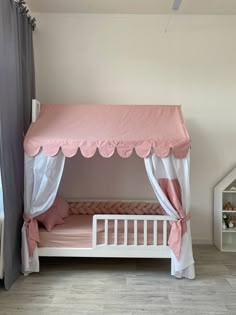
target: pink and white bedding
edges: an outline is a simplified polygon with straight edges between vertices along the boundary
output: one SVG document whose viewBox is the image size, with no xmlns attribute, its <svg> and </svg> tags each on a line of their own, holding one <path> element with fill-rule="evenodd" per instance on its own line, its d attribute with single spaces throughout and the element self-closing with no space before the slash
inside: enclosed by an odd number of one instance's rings
<svg viewBox="0 0 236 315">
<path fill-rule="evenodd" d="M 52 231 L 48 232 L 44 227 L 40 227 L 39 231 L 40 239 L 39 247 L 46 247 L 81 248 L 92 248 L 92 227 L 93 215 L 72 215 L 64 219 L 65 220 L 64 224 L 58 225 L 54 227 Z M 104 244 L 104 221 L 98 221 L 97 232 L 98 244 Z M 118 244 L 120 245 L 124 244 L 124 229 L 123 222 L 119 221 L 118 224 Z M 134 244 L 134 231 L 133 222 L 129 222 L 128 227 L 128 244 L 130 245 Z M 147 229 L 148 233 L 147 242 L 148 245 L 153 245 L 153 227 L 152 222 L 147 222 Z M 109 221 L 108 228 L 109 233 L 108 238 L 108 244 L 113 244 L 114 238 L 114 228 L 113 221 Z M 139 220 L 138 225 L 138 245 L 143 245 L 143 222 Z M 162 245 L 163 241 L 162 228 L 162 222 L 158 222 L 157 228 L 158 232 L 157 239 L 157 244 Z M 168 235 L 169 233 L 169 226 L 168 228 Z"/>
</svg>

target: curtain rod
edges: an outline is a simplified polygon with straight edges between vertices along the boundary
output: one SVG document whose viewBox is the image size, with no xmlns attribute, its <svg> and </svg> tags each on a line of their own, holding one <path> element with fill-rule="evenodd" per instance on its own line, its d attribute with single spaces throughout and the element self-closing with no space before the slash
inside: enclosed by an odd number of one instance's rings
<svg viewBox="0 0 236 315">
<path fill-rule="evenodd" d="M 17 5 L 18 5 L 20 9 L 20 13 L 23 14 L 27 15 L 29 23 L 31 24 L 33 30 L 33 32 L 36 26 L 36 18 L 32 16 L 31 15 L 29 7 L 28 8 L 27 4 L 25 0 L 14 0 Z"/>
</svg>

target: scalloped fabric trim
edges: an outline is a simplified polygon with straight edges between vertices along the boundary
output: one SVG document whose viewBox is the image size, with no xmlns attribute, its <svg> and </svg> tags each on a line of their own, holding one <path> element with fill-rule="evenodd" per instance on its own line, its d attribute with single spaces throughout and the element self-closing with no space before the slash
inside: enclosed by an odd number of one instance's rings
<svg viewBox="0 0 236 315">
<path fill-rule="evenodd" d="M 128 158 L 135 151 L 138 156 L 142 158 L 147 157 L 150 153 L 152 149 L 158 157 L 164 157 L 168 156 L 171 149 L 177 158 L 182 158 L 186 156 L 190 148 L 189 143 L 182 143 L 173 147 L 169 145 L 162 143 L 154 143 L 146 141 L 136 144 L 125 144 L 115 143 L 108 141 L 101 144 L 97 144 L 96 142 L 87 142 L 68 144 L 46 144 L 41 146 L 25 141 L 24 145 L 24 149 L 26 153 L 30 156 L 36 156 L 41 150 L 48 156 L 55 156 L 59 151 L 61 149 L 65 157 L 72 157 L 77 154 L 78 149 L 85 158 L 93 157 L 97 150 L 102 157 L 107 158 L 111 157 L 116 151 L 123 158 Z"/>
<path fill-rule="evenodd" d="M 108 158 L 112 156 L 116 150 L 122 158 L 127 158 L 135 151 L 139 157 L 144 158 L 148 156 L 152 150 L 159 157 L 167 157 L 171 149 L 177 158 L 184 158 L 188 153 L 190 142 L 188 133 L 183 119 L 180 105 L 67 105 L 45 104 L 41 106 L 40 113 L 36 121 L 32 123 L 26 135 L 24 143 L 24 148 L 28 155 L 33 156 L 37 155 L 41 149 L 48 156 L 53 156 L 57 154 L 60 149 L 66 157 L 71 157 L 75 155 L 79 149 L 82 155 L 87 158 L 91 157 L 98 151 L 102 157 Z"/>
</svg>

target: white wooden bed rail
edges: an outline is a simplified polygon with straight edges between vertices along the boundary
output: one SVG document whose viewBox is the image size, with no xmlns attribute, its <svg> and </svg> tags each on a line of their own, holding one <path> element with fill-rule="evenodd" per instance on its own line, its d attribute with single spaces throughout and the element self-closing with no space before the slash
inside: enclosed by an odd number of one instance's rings
<svg viewBox="0 0 236 315">
<path fill-rule="evenodd" d="M 97 246 L 123 246 L 128 247 L 128 233 L 129 233 L 128 226 L 128 222 L 134 222 L 134 228 L 133 232 L 134 234 L 134 241 L 132 246 L 141 246 L 138 243 L 138 226 L 137 222 L 142 220 L 143 224 L 143 246 L 151 246 L 147 244 L 147 221 L 152 222 L 153 230 L 152 236 L 153 240 L 153 244 L 151 245 L 157 246 L 158 235 L 157 226 L 158 220 L 163 222 L 162 228 L 163 226 L 162 233 L 163 240 L 161 246 L 167 246 L 167 222 L 171 218 L 168 216 L 140 215 L 93 215 L 93 249 Z M 97 221 L 104 221 L 104 244 L 98 244 L 97 239 Z M 119 222 L 123 221 L 124 225 L 123 240 L 124 240 L 123 244 L 118 244 L 118 220 Z M 108 226 L 108 222 L 113 220 L 114 224 L 113 239 L 113 244 L 108 244 L 108 233 L 109 235 Z"/>
<path fill-rule="evenodd" d="M 93 231 L 92 237 L 93 243 L 92 248 L 57 248 L 53 247 L 43 248 L 38 248 L 38 252 L 39 256 L 75 257 L 111 257 L 154 258 L 171 258 L 171 252 L 167 242 L 168 233 L 167 226 L 168 221 L 174 221 L 175 219 L 166 215 L 111 215 L 99 214 L 93 216 Z M 104 221 L 104 242 L 98 242 L 98 221 Z M 123 233 L 124 233 L 123 238 L 124 242 L 121 244 L 118 243 L 118 222 L 123 221 L 124 226 Z M 143 244 L 138 244 L 138 225 L 138 221 L 143 221 Z M 128 224 L 131 220 L 133 223 L 133 244 L 129 244 L 128 242 L 129 224 Z M 148 235 L 147 222 L 150 221 L 153 227 L 152 232 L 152 244 L 148 244 Z M 162 243 L 158 242 L 158 222 L 162 222 Z M 114 230 L 112 235 L 108 225 L 111 220 L 114 224 Z M 112 236 L 113 241 L 114 242 L 109 242 L 108 238 Z"/>
</svg>

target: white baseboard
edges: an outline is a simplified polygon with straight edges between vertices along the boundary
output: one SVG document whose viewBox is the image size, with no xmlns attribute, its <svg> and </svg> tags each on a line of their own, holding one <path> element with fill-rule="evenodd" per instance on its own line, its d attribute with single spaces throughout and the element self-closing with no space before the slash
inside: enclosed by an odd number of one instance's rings
<svg viewBox="0 0 236 315">
<path fill-rule="evenodd" d="M 213 241 L 208 239 L 194 239 L 192 240 L 193 244 L 194 245 L 213 245 Z"/>
</svg>

